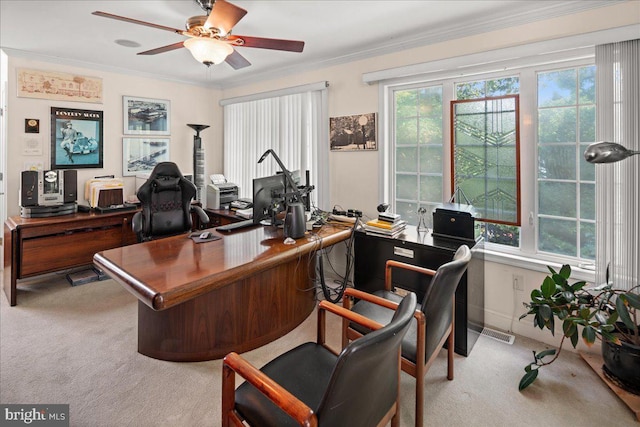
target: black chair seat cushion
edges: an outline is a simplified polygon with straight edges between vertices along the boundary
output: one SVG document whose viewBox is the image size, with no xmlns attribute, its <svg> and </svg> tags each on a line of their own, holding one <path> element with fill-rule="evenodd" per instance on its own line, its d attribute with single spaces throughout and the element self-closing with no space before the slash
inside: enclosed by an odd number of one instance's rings
<svg viewBox="0 0 640 427">
<path fill-rule="evenodd" d="M 383 325 L 389 324 L 394 314 L 394 311 L 378 305 L 362 300 L 353 305 L 352 310 Z M 413 318 L 407 332 L 402 341 L 402 356 L 406 359 L 416 363 L 417 345 L 417 320 Z M 373 295 L 398 303 L 402 300 L 402 297 L 395 293 L 384 290 L 373 291 Z M 372 331 L 356 323 L 350 323 L 351 328 L 363 334 L 366 334 Z"/>
<path fill-rule="evenodd" d="M 318 407 L 329 382 L 337 359 L 335 355 L 322 346 L 315 343 L 311 342 L 301 345 L 276 358 L 263 367 L 261 371 L 294 395 L 315 411 Z M 253 426 L 271 426 L 275 427 L 294 426 L 299 425 L 250 384 L 245 382 L 236 391 L 236 410 Z"/>
</svg>

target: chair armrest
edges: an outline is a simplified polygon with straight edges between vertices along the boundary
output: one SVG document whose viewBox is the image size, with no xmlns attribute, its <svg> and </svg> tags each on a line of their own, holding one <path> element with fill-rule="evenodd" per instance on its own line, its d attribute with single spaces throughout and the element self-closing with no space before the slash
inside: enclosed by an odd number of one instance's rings
<svg viewBox="0 0 640 427">
<path fill-rule="evenodd" d="M 235 372 L 239 375 L 295 420 L 301 425 L 314 426 L 318 424 L 313 410 L 265 374 L 256 368 L 236 353 L 231 351 L 223 360 L 223 387 L 222 385 L 223 396 L 223 418 L 226 418 L 227 411 L 233 410 L 235 403 Z"/>
<path fill-rule="evenodd" d="M 369 329 L 374 330 L 380 329 L 383 325 L 377 322 L 359 314 L 348 309 L 329 302 L 324 300 L 319 303 L 318 309 L 319 315 L 321 311 L 325 310 L 337 315 L 345 319 L 359 324 Z"/>
<path fill-rule="evenodd" d="M 198 216 L 202 224 L 207 224 L 211 221 L 210 220 L 208 216 L 205 212 L 200 206 L 193 205 L 189 208 L 191 212 L 195 212 Z"/>
<path fill-rule="evenodd" d="M 132 223 L 132 231 L 137 235 L 138 235 L 142 232 L 143 226 L 143 217 L 142 212 L 136 212 L 132 218 L 131 225 Z"/>
<path fill-rule="evenodd" d="M 414 265 L 392 260 L 387 260 L 385 267 L 385 290 L 391 291 L 392 281 L 391 279 L 392 275 L 392 269 L 395 268 L 403 269 L 412 271 L 427 275 L 434 276 L 437 272 L 434 270 L 425 268 Z"/>
<path fill-rule="evenodd" d="M 367 301 L 384 307 L 392 310 L 396 310 L 399 304 L 393 301 L 388 300 L 384 298 L 362 291 L 352 288 L 347 288 L 344 292 L 343 303 L 343 307 L 347 308 L 351 305 L 345 305 L 347 298 L 351 297 Z"/>
</svg>

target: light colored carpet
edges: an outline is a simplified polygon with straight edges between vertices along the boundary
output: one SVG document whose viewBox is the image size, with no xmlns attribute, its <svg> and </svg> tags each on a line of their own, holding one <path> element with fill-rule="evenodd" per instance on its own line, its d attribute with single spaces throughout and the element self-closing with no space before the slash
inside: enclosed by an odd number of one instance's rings
<svg viewBox="0 0 640 427">
<path fill-rule="evenodd" d="M 10 308 L 3 294 L 0 299 L 0 402 L 5 403 L 49 404 L 70 403 L 70 418 L 72 426 L 220 426 L 221 361 L 178 363 L 155 360 L 137 353 L 137 303 L 134 297 L 111 279 L 71 288 L 63 276 L 52 275 L 20 285 L 17 306 Z M 542 372 L 539 380 L 522 393 L 516 389 L 524 367 L 532 357 L 532 351 L 544 348 L 543 344 L 520 337 L 512 346 L 481 336 L 468 358 L 456 355 L 455 381 L 446 381 L 446 358 L 444 352 L 426 376 L 425 426 L 638 426 L 632 413 L 599 378 L 577 354 L 565 352 L 559 360 Z M 301 325 L 286 336 L 266 346 L 244 354 L 247 359 L 259 367 L 275 356 L 300 343 L 315 339 L 315 312 Z M 414 379 L 403 373 L 401 387 L 402 397 L 401 426 L 414 426 Z M 332 319 L 328 330 L 336 332 L 329 342 L 338 345 L 339 323 Z"/>
</svg>

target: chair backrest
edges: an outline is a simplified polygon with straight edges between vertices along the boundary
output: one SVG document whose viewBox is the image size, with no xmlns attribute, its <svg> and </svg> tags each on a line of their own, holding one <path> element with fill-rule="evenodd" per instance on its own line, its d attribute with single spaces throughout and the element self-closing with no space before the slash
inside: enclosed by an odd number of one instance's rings
<svg viewBox="0 0 640 427">
<path fill-rule="evenodd" d="M 403 298 L 391 322 L 382 328 L 351 342 L 340 354 L 325 393 L 316 411 L 319 424 L 329 426 L 344 425 L 369 427 L 378 423 L 397 399 L 399 375 L 399 352 L 402 340 L 408 329 L 417 305 L 416 294 L 411 293 Z"/>
<path fill-rule="evenodd" d="M 462 245 L 458 249 L 454 255 L 453 260 L 440 266 L 427 287 L 422 304 L 421 309 L 425 315 L 426 325 L 426 341 L 425 352 L 427 360 L 434 351 L 438 350 L 438 344 L 441 341 L 453 319 L 453 298 L 461 278 L 465 272 L 471 259 L 471 252 L 468 246 Z"/>
<path fill-rule="evenodd" d="M 195 185 L 184 177 L 175 163 L 169 162 L 161 162 L 155 166 L 147 181 L 137 190 L 137 196 L 141 203 L 142 209 L 142 229 L 138 237 L 142 241 L 158 237 L 181 233 L 192 230 L 192 221 L 190 211 L 191 202 L 197 191 Z"/>
</svg>

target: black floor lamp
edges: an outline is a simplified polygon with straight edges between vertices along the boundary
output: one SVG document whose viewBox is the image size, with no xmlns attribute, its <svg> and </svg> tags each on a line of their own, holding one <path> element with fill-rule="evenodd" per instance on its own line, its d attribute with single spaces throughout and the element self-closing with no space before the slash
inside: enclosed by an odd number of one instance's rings
<svg viewBox="0 0 640 427">
<path fill-rule="evenodd" d="M 197 194 L 196 198 L 199 202 L 203 203 L 202 196 L 205 183 L 205 163 L 204 148 L 201 141 L 200 132 L 201 131 L 211 126 L 208 125 L 194 124 L 189 124 L 187 125 L 196 131 L 196 135 L 194 136 L 193 153 L 193 182 L 197 189 Z"/>
</svg>

